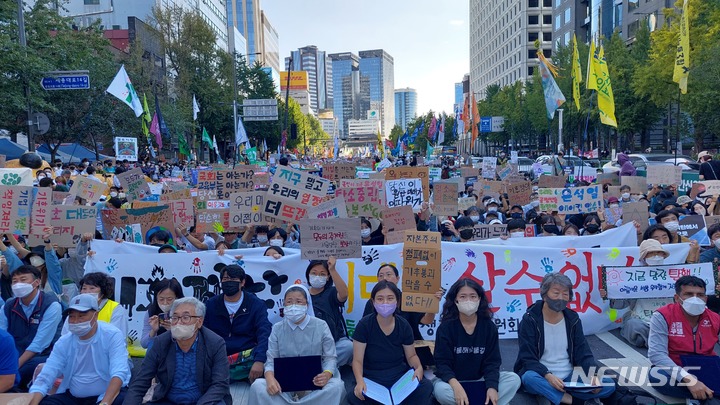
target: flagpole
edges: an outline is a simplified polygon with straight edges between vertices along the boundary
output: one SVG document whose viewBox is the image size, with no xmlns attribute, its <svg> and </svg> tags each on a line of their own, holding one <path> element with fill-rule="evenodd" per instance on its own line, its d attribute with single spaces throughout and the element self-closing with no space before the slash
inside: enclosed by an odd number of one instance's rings
<svg viewBox="0 0 720 405">
<path fill-rule="evenodd" d="M 678 154 L 678 146 L 680 142 L 680 123 L 681 107 L 680 102 L 681 90 L 682 89 L 678 88 L 678 97 L 677 101 L 678 107 L 677 106 L 676 127 L 676 138 L 675 153 L 675 157 L 674 164 L 677 165 L 678 161 L 677 162 Z"/>
</svg>

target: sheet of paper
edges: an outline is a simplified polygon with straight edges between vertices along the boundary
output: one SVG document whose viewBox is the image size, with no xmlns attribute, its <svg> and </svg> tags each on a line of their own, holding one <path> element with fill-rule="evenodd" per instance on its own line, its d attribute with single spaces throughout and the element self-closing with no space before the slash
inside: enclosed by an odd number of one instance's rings
<svg viewBox="0 0 720 405">
<path fill-rule="evenodd" d="M 363 377 L 366 386 L 366 390 L 364 394 L 365 397 L 373 399 L 383 404 L 393 404 L 391 397 L 390 391 L 383 386 L 373 381 Z"/>
<path fill-rule="evenodd" d="M 403 401 L 418 387 L 419 383 L 416 379 L 413 378 L 415 370 L 411 368 L 392 386 L 390 391 L 395 404 L 399 404 Z"/>
</svg>

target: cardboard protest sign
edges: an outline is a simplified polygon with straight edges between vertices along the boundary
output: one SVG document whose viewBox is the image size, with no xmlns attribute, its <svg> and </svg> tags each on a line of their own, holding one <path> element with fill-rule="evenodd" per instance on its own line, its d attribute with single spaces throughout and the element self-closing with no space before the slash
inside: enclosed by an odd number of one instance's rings
<svg viewBox="0 0 720 405">
<path fill-rule="evenodd" d="M 34 201 L 32 205 L 32 209 L 30 223 L 30 234 L 42 235 L 50 225 L 49 216 L 50 218 L 50 208 L 52 204 L 52 188 L 48 187 L 37 187 Z"/>
<path fill-rule="evenodd" d="M 623 225 L 631 222 L 636 221 L 640 224 L 640 231 L 643 232 L 647 229 L 649 225 L 649 221 L 648 204 L 645 202 L 634 202 L 630 203 L 623 203 L 622 208 L 622 213 Z"/>
<path fill-rule="evenodd" d="M 299 222 L 300 234 L 302 235 L 301 254 L 302 259 L 314 260 L 316 259 L 327 260 L 329 256 L 334 256 L 340 259 L 353 258 L 357 258 L 361 257 L 362 251 L 362 239 L 360 231 L 360 218 L 330 218 L 321 220 L 305 218 Z"/>
<path fill-rule="evenodd" d="M 506 191 L 508 195 L 509 203 L 512 205 L 525 205 L 530 203 L 530 196 L 532 192 L 532 184 L 528 181 L 522 181 L 518 182 L 516 181 L 510 183 L 506 185 Z"/>
<path fill-rule="evenodd" d="M 28 168 L 0 168 L 0 185 L 7 186 L 33 186 L 34 176 L 33 171 Z"/>
<path fill-rule="evenodd" d="M 505 193 L 505 184 L 501 181 L 488 180 L 486 179 L 481 182 L 477 182 L 474 184 L 474 188 L 478 197 L 489 196 L 498 199 L 501 194 Z"/>
<path fill-rule="evenodd" d="M 348 218 L 347 208 L 343 197 L 336 197 L 322 203 L 318 206 L 309 208 L 307 212 L 307 219 L 345 218 Z"/>
<path fill-rule="evenodd" d="M 48 205 L 47 218 L 48 224 L 47 228 L 51 228 L 50 232 L 50 241 L 60 247 L 75 247 L 77 243 L 84 233 L 94 233 L 96 223 L 97 211 L 96 207 L 66 205 Z M 29 235 L 28 243 L 33 246 L 43 245 L 42 237 L 44 231 Z"/>
<path fill-rule="evenodd" d="M 497 238 L 507 234 L 507 225 L 503 224 L 496 224 L 492 225 L 482 224 L 476 224 L 473 229 L 473 236 L 472 240 L 481 240 Z"/>
<path fill-rule="evenodd" d="M 702 197 L 720 195 L 720 180 L 706 180 L 708 181 L 703 181 L 693 184 L 691 193 L 690 197 L 693 198 L 698 195 Z"/>
<path fill-rule="evenodd" d="M 717 272 L 712 263 L 684 264 L 674 265 L 619 267 L 603 267 L 602 274 L 602 280 L 608 299 L 665 298 L 672 298 L 675 294 L 675 283 L 681 276 L 697 276 L 706 282 L 706 294 L 715 294 L 715 273 Z"/>
<path fill-rule="evenodd" d="M 387 244 L 402 243 L 404 236 L 406 230 L 413 230 L 417 229 L 413 212 L 411 206 L 401 206 L 393 208 L 389 208 L 382 211 L 383 228 L 386 232 L 385 240 Z"/>
<path fill-rule="evenodd" d="M 158 230 L 165 230 L 174 235 L 173 213 L 172 215 L 171 206 L 165 206 L 149 207 L 138 209 L 102 209 L 101 216 L 104 230 L 103 239 L 120 239 L 131 242 L 140 243 L 145 243 L 149 242 L 149 237 Z"/>
<path fill-rule="evenodd" d="M 457 197 L 459 190 L 458 184 L 453 182 L 434 182 L 433 188 L 434 204 L 433 210 L 436 216 L 456 216 L 458 213 L 458 199 Z"/>
<path fill-rule="evenodd" d="M 75 198 L 71 196 L 71 193 L 67 192 L 53 191 L 52 194 L 52 204 L 56 205 L 71 204 L 74 199 Z"/>
<path fill-rule="evenodd" d="M 249 166 L 237 167 L 232 170 L 210 170 L 198 171 L 198 179 L 196 187 L 200 190 L 215 190 L 216 199 L 221 200 L 225 200 L 229 199 L 231 193 L 242 191 L 251 191 L 255 190 L 255 171 Z"/>
<path fill-rule="evenodd" d="M 211 200 L 206 202 L 206 209 L 229 209 L 230 207 L 230 201 L 228 200 Z"/>
<path fill-rule="evenodd" d="M 538 188 L 561 188 L 566 186 L 567 180 L 566 176 L 542 175 L 538 179 Z"/>
<path fill-rule="evenodd" d="M 195 217 L 195 205 L 193 199 L 182 199 L 171 201 L 167 204 L 169 204 L 172 212 L 174 227 L 185 229 L 189 228 L 194 225 Z"/>
<path fill-rule="evenodd" d="M 434 295 L 441 287 L 441 276 L 440 272 L 442 259 L 441 238 L 440 234 L 436 232 L 429 232 L 407 231 L 405 235 L 403 247 L 402 301 L 401 306 L 402 310 L 407 312 L 434 313 L 439 312 L 439 301 Z"/>
<path fill-rule="evenodd" d="M 613 196 L 619 199 L 620 199 L 621 194 L 620 189 L 621 186 L 609 186 L 607 192 L 604 192 L 604 197 L 607 198 Z"/>
<path fill-rule="evenodd" d="M 263 215 L 286 221 L 296 222 L 305 217 L 307 212 L 307 208 L 316 206 L 323 202 L 331 184 L 329 180 L 298 170 L 284 166 L 279 166 L 273 178 L 273 182 L 267 192 L 262 210 Z"/>
<path fill-rule="evenodd" d="M 670 164 L 666 165 L 648 165 L 646 169 L 647 171 L 647 176 L 646 180 L 648 184 L 652 184 L 679 185 L 682 180 L 682 168 L 679 166 Z"/>
<path fill-rule="evenodd" d="M 480 174 L 480 170 L 472 167 L 466 167 L 464 166 L 460 168 L 461 177 L 467 178 L 468 177 L 478 177 Z"/>
<path fill-rule="evenodd" d="M 646 178 L 641 176 L 620 176 L 621 185 L 628 185 L 631 189 L 631 193 L 639 193 L 643 194 L 647 193 L 647 187 L 648 183 Z"/>
<path fill-rule="evenodd" d="M 217 200 L 217 190 L 213 189 L 212 190 L 204 189 L 196 189 L 193 199 L 196 205 L 196 209 L 207 209 L 207 202 Z"/>
<path fill-rule="evenodd" d="M 620 181 L 619 172 L 612 172 L 610 173 L 601 173 L 597 174 L 597 184 L 607 184 L 611 186 L 621 186 Z"/>
<path fill-rule="evenodd" d="M 264 223 L 264 217 L 261 211 L 264 205 L 266 192 L 262 191 L 252 191 L 248 192 L 231 193 L 230 197 L 230 227 L 240 227 L 250 225 L 259 225 Z"/>
<path fill-rule="evenodd" d="M 149 207 L 155 207 L 159 205 L 167 205 L 166 203 L 160 204 L 159 202 L 151 201 L 135 201 L 133 202 L 132 203 L 132 207 L 133 209 L 137 209 Z"/>
<path fill-rule="evenodd" d="M 376 180 L 385 180 L 385 173 L 383 172 L 364 172 L 367 173 L 366 179 Z M 358 179 L 363 179 L 363 177 L 358 176 Z"/>
<path fill-rule="evenodd" d="M 556 211 L 561 214 L 568 214 L 589 213 L 594 212 L 603 207 L 602 191 L 599 185 L 593 185 L 585 187 L 559 188 L 539 188 L 538 191 L 541 211 Z"/>
<path fill-rule="evenodd" d="M 190 189 L 185 189 L 177 190 L 162 194 L 160 197 L 160 201 L 168 201 L 179 200 L 192 199 Z"/>
<path fill-rule="evenodd" d="M 385 180 L 385 191 L 386 205 L 390 208 L 407 205 L 413 208 L 413 210 L 420 210 L 422 204 L 424 200 L 421 180 L 417 178 L 406 178 L 408 179 L 392 180 Z"/>
<path fill-rule="evenodd" d="M 34 188 L 25 186 L 8 186 L 0 185 L 0 233 L 28 234 L 30 230 L 31 214 L 30 210 L 34 192 Z"/>
<path fill-rule="evenodd" d="M 708 228 L 715 224 L 716 224 L 720 223 L 720 215 L 717 216 L 713 215 L 711 216 L 707 216 L 703 217 L 705 218 L 706 225 Z M 709 235 L 710 237 L 713 235 Z"/>
<path fill-rule="evenodd" d="M 372 179 L 358 179 L 354 180 L 342 179 L 338 181 L 338 186 L 335 191 L 335 195 L 344 199 L 348 212 L 348 216 L 353 217 L 359 217 L 359 216 L 376 218 L 380 218 L 380 213 L 385 207 L 385 185 L 384 180 Z M 383 179 L 385 174 L 382 174 Z"/>
<path fill-rule="evenodd" d="M 677 234 L 686 237 L 689 239 L 698 241 L 699 245 L 703 246 L 707 246 L 711 244 L 707 231 L 705 217 L 700 215 L 687 215 L 679 217 L 679 226 Z"/>
<path fill-rule="evenodd" d="M 680 195 L 687 194 L 691 191 L 692 187 L 695 183 L 699 181 L 699 173 L 692 173 L 682 172 L 682 178 L 681 183 L 678 185 L 677 190 Z M 694 199 L 694 196 L 690 197 Z"/>
<path fill-rule="evenodd" d="M 195 225 L 196 232 L 201 233 L 219 233 L 228 231 L 231 227 L 230 222 L 230 209 L 206 209 L 204 210 L 197 210 Z"/>
<path fill-rule="evenodd" d="M 497 161 L 497 157 L 484 157 L 482 163 L 482 167 L 481 171 L 482 173 L 482 177 L 488 179 L 495 179 L 496 177 Z"/>
<path fill-rule="evenodd" d="M 503 167 L 498 167 L 498 176 L 501 180 L 505 180 L 507 178 L 513 173 L 514 169 L 512 165 L 508 164 L 507 164 Z"/>
<path fill-rule="evenodd" d="M 429 171 L 428 167 L 410 167 L 403 166 L 401 167 L 390 167 L 385 170 L 385 180 L 410 179 L 420 179 L 422 183 L 423 201 L 427 201 L 429 198 Z"/>
<path fill-rule="evenodd" d="M 473 206 L 476 206 L 476 201 L 475 197 L 461 197 L 457 199 L 458 203 L 458 211 L 460 212 L 464 212 L 468 209 Z"/>
<path fill-rule="evenodd" d="M 342 179 L 356 179 L 356 165 L 348 163 L 334 163 L 330 164 L 323 165 L 322 177 L 331 181 L 336 181 Z"/>
<path fill-rule="evenodd" d="M 126 195 L 128 201 L 140 200 L 150 195 L 151 194 L 149 186 L 145 179 L 145 176 L 140 168 L 136 168 L 129 171 L 124 172 L 118 175 L 116 175 Z"/>
<path fill-rule="evenodd" d="M 70 190 L 70 194 L 81 198 L 90 202 L 95 202 L 99 201 L 100 197 L 106 194 L 108 188 L 107 184 L 93 180 L 83 176 L 76 176 L 72 186 Z"/>
</svg>

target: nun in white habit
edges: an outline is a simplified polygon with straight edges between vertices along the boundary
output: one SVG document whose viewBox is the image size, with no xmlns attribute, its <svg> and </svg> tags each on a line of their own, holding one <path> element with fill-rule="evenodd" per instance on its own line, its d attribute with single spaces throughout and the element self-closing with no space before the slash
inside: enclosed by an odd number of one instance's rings
<svg viewBox="0 0 720 405">
<path fill-rule="evenodd" d="M 273 325 L 269 340 L 267 358 L 264 368 L 264 378 L 259 378 L 252 384 L 249 394 L 249 404 L 336 404 L 341 402 L 345 395 L 345 388 L 337 370 L 335 342 L 327 324 L 314 316 L 312 298 L 305 286 L 297 284 L 291 286 L 285 291 L 284 302 L 284 319 Z M 321 389 L 311 391 L 295 392 L 285 392 L 275 378 L 275 368 L 274 359 L 285 357 L 311 356 L 320 354 L 323 371 L 313 378 L 313 384 Z"/>
</svg>

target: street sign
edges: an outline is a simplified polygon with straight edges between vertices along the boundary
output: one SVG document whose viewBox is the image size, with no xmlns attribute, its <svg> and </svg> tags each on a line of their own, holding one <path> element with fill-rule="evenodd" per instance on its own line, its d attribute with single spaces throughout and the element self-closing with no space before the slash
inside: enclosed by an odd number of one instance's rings
<svg viewBox="0 0 720 405">
<path fill-rule="evenodd" d="M 492 122 L 492 117 L 481 117 L 480 126 L 480 132 L 483 133 L 491 132 Z"/>
<path fill-rule="evenodd" d="M 278 114 L 277 99 L 247 99 L 243 101 L 243 121 L 269 121 L 278 120 Z"/>
<path fill-rule="evenodd" d="M 86 89 L 90 89 L 90 80 L 88 71 L 55 71 L 46 73 L 48 75 L 41 80 L 41 85 L 44 90 L 65 90 Z"/>
<path fill-rule="evenodd" d="M 50 127 L 50 122 L 48 116 L 43 113 L 33 113 L 32 116 L 33 121 L 32 125 L 34 126 L 35 132 L 36 134 L 41 135 L 46 134 Z"/>
<path fill-rule="evenodd" d="M 490 117 L 481 117 L 480 124 L 480 132 L 482 133 L 499 132 L 503 132 L 504 121 L 504 117 L 496 116 Z"/>
</svg>

